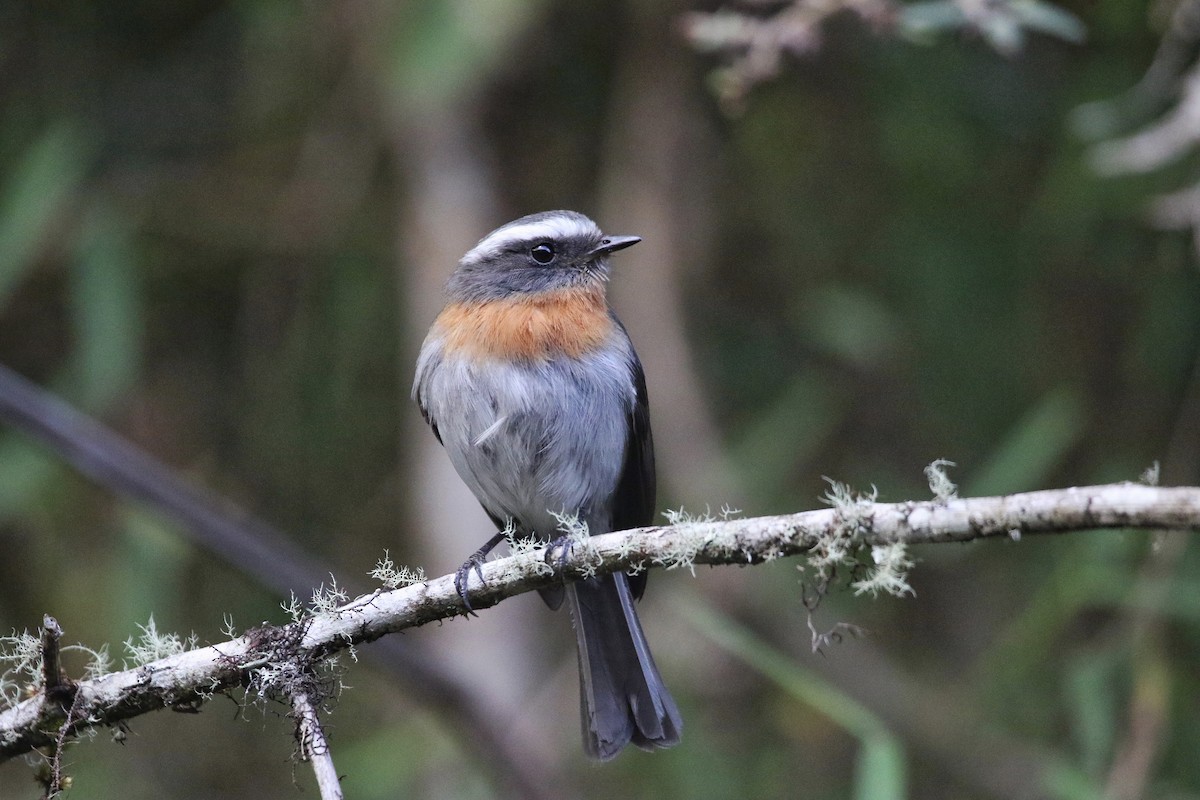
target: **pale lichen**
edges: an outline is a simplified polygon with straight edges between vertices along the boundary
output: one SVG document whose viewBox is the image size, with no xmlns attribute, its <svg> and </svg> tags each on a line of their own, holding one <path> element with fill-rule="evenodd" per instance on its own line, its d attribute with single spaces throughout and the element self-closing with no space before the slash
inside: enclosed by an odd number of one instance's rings
<svg viewBox="0 0 1200 800">
<path fill-rule="evenodd" d="M 0 701 L 5 706 L 12 706 L 19 702 L 31 688 L 35 692 L 42 682 L 42 652 L 39 638 L 27 631 L 19 632 L 14 631 L 12 635 L 0 637 Z"/>
<path fill-rule="evenodd" d="M 346 589 L 338 585 L 335 577 L 331 572 L 329 585 L 321 584 L 312 591 L 309 609 L 312 614 L 333 614 L 349 600 Z"/>
<path fill-rule="evenodd" d="M 820 499 L 834 509 L 836 516 L 836 524 L 817 535 L 807 557 L 808 565 L 812 567 L 820 580 L 827 581 L 838 565 L 854 565 L 858 540 L 870 531 L 874 503 L 878 497 L 878 490 L 874 485 L 869 493 L 859 492 L 841 482 L 825 477 L 830 487 Z"/>
<path fill-rule="evenodd" d="M 907 580 L 907 570 L 913 566 L 913 561 L 908 557 L 907 546 L 902 542 L 890 543 L 871 547 L 871 555 L 874 565 L 868 569 L 867 576 L 851 584 L 856 594 L 868 593 L 877 597 L 881 592 L 898 597 L 915 594 Z"/>
<path fill-rule="evenodd" d="M 108 644 L 104 643 L 99 649 L 94 649 L 81 644 L 68 645 L 61 648 L 62 652 L 80 652 L 85 654 L 86 658 L 84 669 L 84 680 L 94 680 L 111 673 L 113 660 L 109 652 Z M 195 636 L 187 640 L 191 646 L 195 646 Z"/>
<path fill-rule="evenodd" d="M 387 589 L 391 590 L 420 583 L 424 583 L 427 579 L 423 569 L 396 565 L 390 557 L 387 550 L 368 575 L 378 581 Z"/>
<path fill-rule="evenodd" d="M 945 459 L 936 459 L 924 468 L 924 472 L 931 491 L 937 500 L 944 503 L 957 497 L 957 486 L 949 477 L 947 468 L 957 466 L 955 462 Z"/>
<path fill-rule="evenodd" d="M 138 625 L 141 632 L 139 636 L 131 636 L 123 643 L 127 657 L 123 661 L 125 670 L 149 664 L 158 660 L 180 654 L 197 646 L 198 640 L 194 633 L 185 638 L 174 632 L 159 632 L 153 616 L 151 615 L 146 625 Z"/>
</svg>

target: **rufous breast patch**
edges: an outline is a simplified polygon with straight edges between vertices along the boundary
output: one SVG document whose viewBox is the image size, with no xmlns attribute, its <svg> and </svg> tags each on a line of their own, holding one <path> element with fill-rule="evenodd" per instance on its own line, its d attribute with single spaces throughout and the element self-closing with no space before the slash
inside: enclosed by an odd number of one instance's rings
<svg viewBox="0 0 1200 800">
<path fill-rule="evenodd" d="M 612 333 L 613 325 L 602 288 L 562 289 L 511 298 L 497 299 L 475 304 L 450 303 L 438 317 L 434 325 L 445 337 L 446 354 L 459 354 L 474 358 L 490 358 L 529 361 L 542 360 L 562 355 L 577 358 L 603 344 Z"/>
</svg>

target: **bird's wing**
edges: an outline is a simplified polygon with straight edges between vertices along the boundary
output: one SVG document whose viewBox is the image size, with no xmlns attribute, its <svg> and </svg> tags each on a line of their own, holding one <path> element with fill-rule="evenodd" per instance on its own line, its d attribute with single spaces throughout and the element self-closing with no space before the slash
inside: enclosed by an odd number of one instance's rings
<svg viewBox="0 0 1200 800">
<path fill-rule="evenodd" d="M 646 526 L 652 524 L 655 509 L 656 481 L 653 442 L 650 421 L 646 383 L 643 368 L 636 355 L 631 353 L 631 366 L 636 393 L 635 400 L 628 416 L 628 433 L 622 471 L 612 501 L 612 526 L 614 531 Z M 630 577 L 630 584 L 635 598 L 640 598 L 645 588 L 647 575 L 645 571 Z"/>
</svg>

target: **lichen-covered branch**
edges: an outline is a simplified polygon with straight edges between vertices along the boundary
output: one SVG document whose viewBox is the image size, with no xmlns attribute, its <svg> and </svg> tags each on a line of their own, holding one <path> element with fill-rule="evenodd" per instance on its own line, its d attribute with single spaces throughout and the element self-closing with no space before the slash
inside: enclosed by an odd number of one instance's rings
<svg viewBox="0 0 1200 800">
<path fill-rule="evenodd" d="M 879 503 L 836 486 L 829 498 L 831 508 L 781 516 L 726 520 L 704 519 L 591 537 L 556 551 L 549 560 L 544 549 L 526 550 L 483 566 L 483 584 L 473 580 L 468 594 L 475 610 L 492 606 L 507 597 L 541 588 L 562 580 L 603 572 L 713 564 L 752 564 L 805 553 L 815 570 L 869 552 L 881 574 L 856 582 L 856 589 L 901 592 L 906 588 L 901 576 L 883 570 L 904 568 L 903 546 L 1108 528 L 1200 530 L 1200 487 L 1166 488 L 1128 483 L 1034 492 L 998 497 Z M 139 667 L 77 682 L 70 708 L 45 691 L 0 712 L 0 761 L 38 747 L 55 746 L 62 735 L 98 725 L 109 725 L 162 707 L 189 710 L 212 695 L 241 686 L 271 697 L 294 697 L 299 686 L 288 685 L 289 676 L 312 676 L 318 665 L 338 651 L 391 633 L 465 613 L 451 574 L 392 590 L 383 590 L 317 612 L 289 624 L 257 628 L 229 641 L 172 655 Z"/>
</svg>

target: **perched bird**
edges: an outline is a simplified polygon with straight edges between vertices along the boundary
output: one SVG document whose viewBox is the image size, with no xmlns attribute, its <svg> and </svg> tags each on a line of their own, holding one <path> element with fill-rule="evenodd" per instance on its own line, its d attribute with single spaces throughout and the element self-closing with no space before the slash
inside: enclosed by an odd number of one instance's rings
<svg viewBox="0 0 1200 800">
<path fill-rule="evenodd" d="M 436 319 L 419 353 L 413 396 L 455 468 L 500 530 L 511 524 L 520 535 L 550 540 L 560 536 L 556 515 L 575 515 L 593 535 L 651 524 L 655 499 L 655 469 L 644 371 L 626 331 L 609 306 L 606 294 L 610 254 L 640 242 L 636 236 L 607 236 L 584 214 L 560 210 L 527 215 L 492 231 L 462 258 L 446 286 L 447 305 Z M 541 592 L 550 608 L 559 608 L 565 595 L 577 634 L 584 750 L 592 758 L 611 760 L 630 742 L 646 750 L 673 746 L 679 742 L 682 718 L 653 661 L 634 606 L 646 587 L 645 572 L 594 577 Z M 504 536 L 499 532 L 458 570 L 458 587 L 467 606 L 466 583 L 486 555 Z"/>
</svg>

